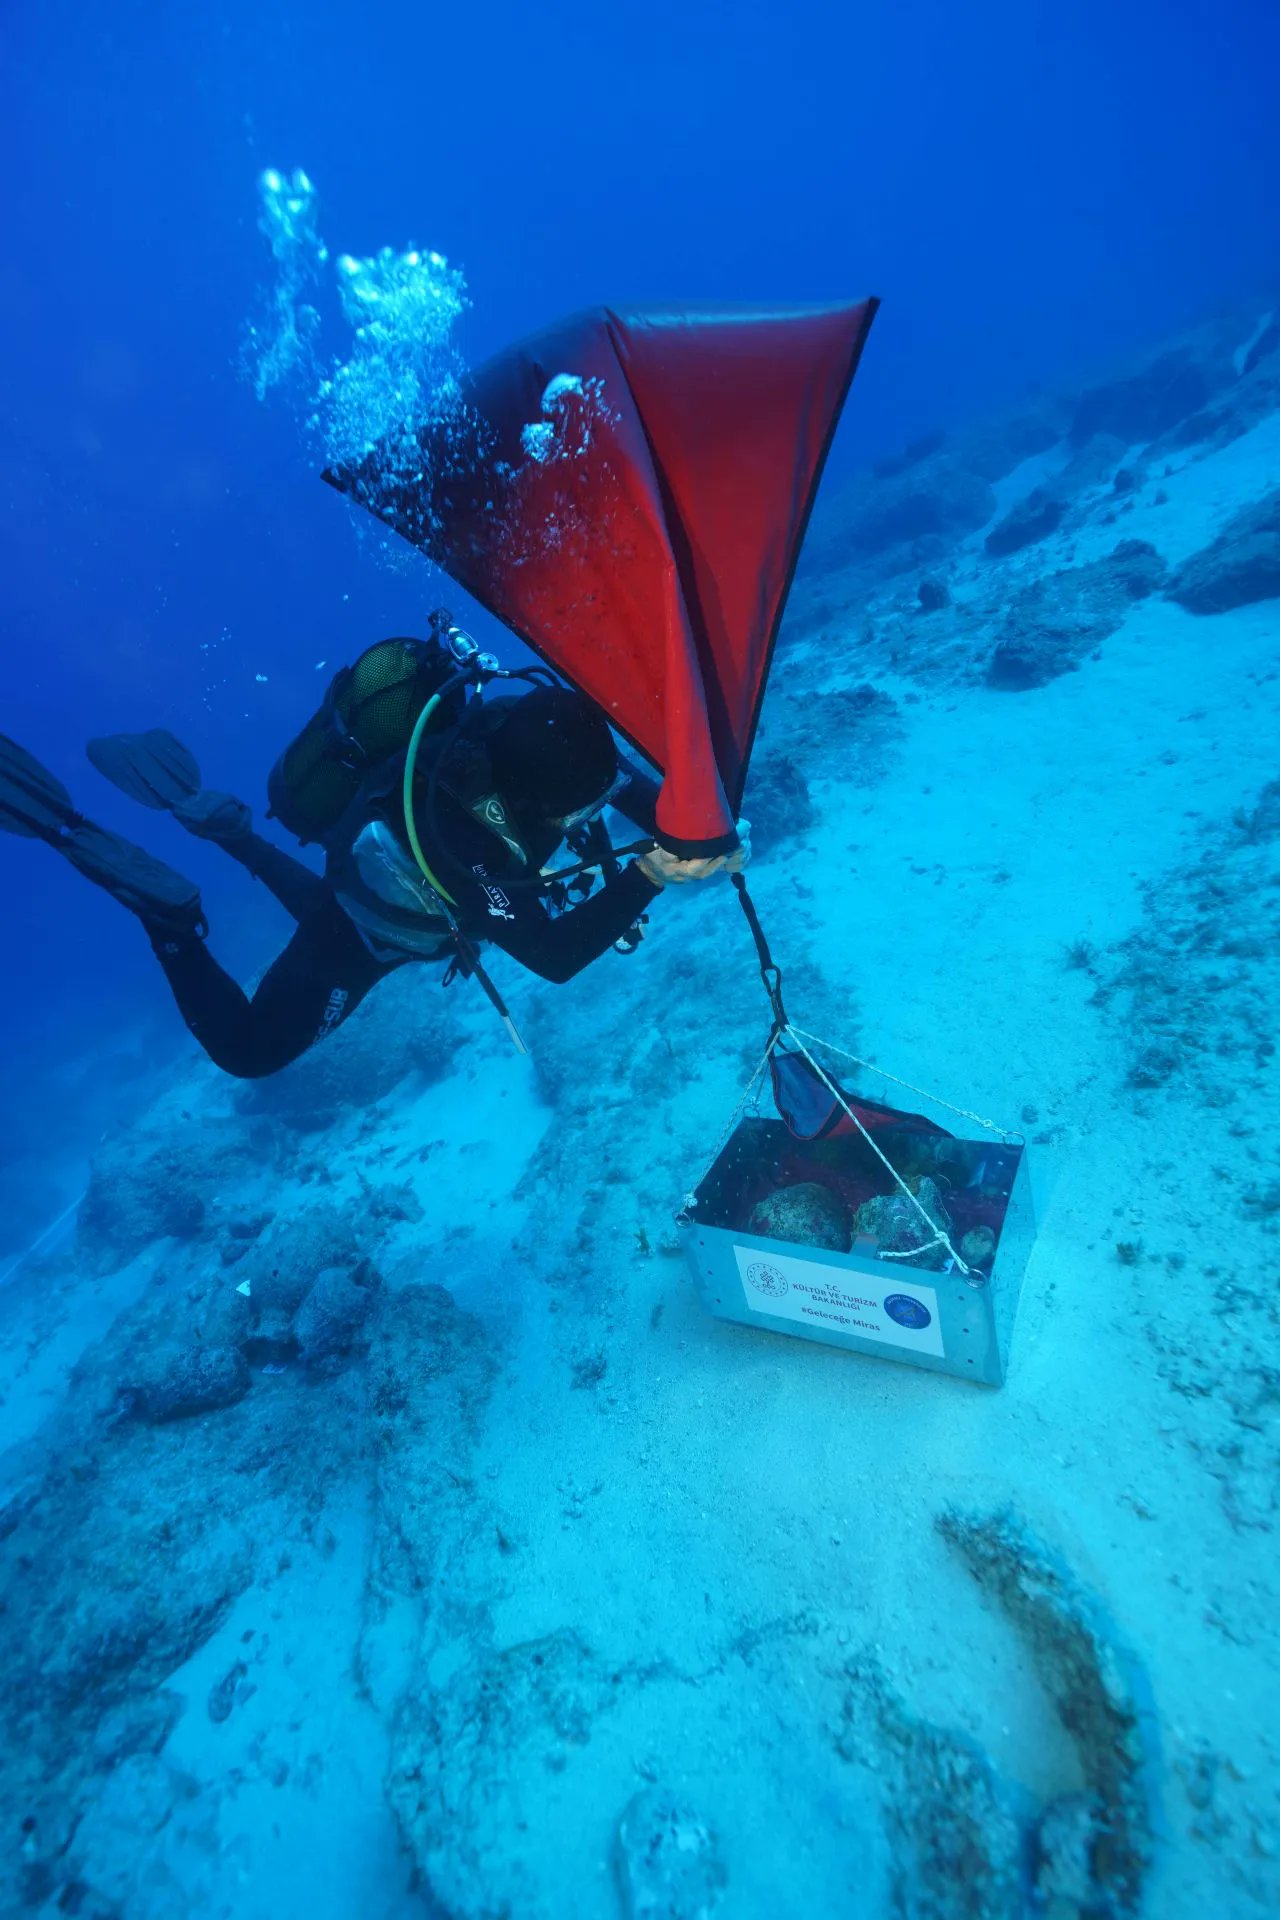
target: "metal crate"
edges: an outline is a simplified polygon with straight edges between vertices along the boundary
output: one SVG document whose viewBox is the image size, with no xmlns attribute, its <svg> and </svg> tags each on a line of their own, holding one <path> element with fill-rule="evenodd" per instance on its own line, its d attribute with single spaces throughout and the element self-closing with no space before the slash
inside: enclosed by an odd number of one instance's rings
<svg viewBox="0 0 1280 1920">
<path fill-rule="evenodd" d="M 680 1218 L 681 1239 L 704 1304 L 715 1317 L 997 1386 L 1004 1380 L 1015 1308 L 1035 1228 L 1025 1147 L 979 1141 L 903 1133 L 880 1142 L 891 1163 L 904 1173 L 929 1153 L 955 1176 L 943 1203 L 963 1219 L 963 1195 L 978 1186 L 995 1243 L 994 1255 L 977 1282 L 955 1269 L 938 1271 L 880 1256 L 874 1239 L 858 1238 L 848 1253 L 788 1242 L 747 1230 L 753 1188 L 762 1168 L 785 1172 L 785 1184 L 808 1178 L 852 1196 L 895 1192 L 893 1179 L 860 1139 L 798 1141 L 780 1121 L 749 1118 L 740 1123 Z"/>
</svg>

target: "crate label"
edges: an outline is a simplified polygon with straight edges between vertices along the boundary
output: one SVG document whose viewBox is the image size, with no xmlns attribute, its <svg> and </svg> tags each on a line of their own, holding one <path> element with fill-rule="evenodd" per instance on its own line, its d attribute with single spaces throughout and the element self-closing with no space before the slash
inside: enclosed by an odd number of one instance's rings
<svg viewBox="0 0 1280 1920">
<path fill-rule="evenodd" d="M 938 1357 L 945 1357 L 936 1290 L 917 1281 L 913 1269 L 887 1275 L 883 1290 L 868 1291 L 868 1277 L 817 1261 L 734 1245 L 734 1250 L 747 1307 L 754 1313 L 780 1318 Z"/>
</svg>

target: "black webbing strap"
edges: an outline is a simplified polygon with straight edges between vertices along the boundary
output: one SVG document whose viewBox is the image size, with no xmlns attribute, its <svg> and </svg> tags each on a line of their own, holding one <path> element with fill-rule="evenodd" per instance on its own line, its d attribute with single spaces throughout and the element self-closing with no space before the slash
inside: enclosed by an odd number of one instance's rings
<svg viewBox="0 0 1280 1920">
<path fill-rule="evenodd" d="M 773 960 L 767 939 L 743 877 L 740 873 L 733 873 L 731 877 L 752 934 L 760 965 L 761 976 L 768 994 L 774 1021 L 774 1034 L 784 1030 L 788 1023 L 781 992 L 781 970 Z"/>
</svg>

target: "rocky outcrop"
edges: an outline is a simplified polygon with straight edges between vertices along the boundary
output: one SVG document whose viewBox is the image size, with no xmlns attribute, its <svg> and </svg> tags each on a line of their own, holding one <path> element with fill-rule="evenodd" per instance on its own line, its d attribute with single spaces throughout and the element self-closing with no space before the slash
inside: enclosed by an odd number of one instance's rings
<svg viewBox="0 0 1280 1920">
<path fill-rule="evenodd" d="M 1065 522 L 1085 492 L 1112 481 L 1125 451 L 1125 441 L 1101 432 L 1091 437 L 1077 452 L 1065 468 L 1017 502 L 986 536 L 986 551 L 994 557 L 1005 557 L 1046 539 Z"/>
<path fill-rule="evenodd" d="M 615 1867 L 625 1920 L 710 1920 L 721 1902 L 728 1878 L 715 1833 L 690 1802 L 659 1786 L 649 1786 L 636 1794 L 620 1818 L 615 1847 Z"/>
<path fill-rule="evenodd" d="M 1195 327 L 1171 347 L 1145 358 L 1117 379 L 1090 390 L 1075 409 L 1078 431 L 1104 429 L 1132 443 L 1145 442 L 1144 464 L 1150 467 L 1170 454 L 1221 447 L 1240 437 L 1272 411 L 1280 400 L 1280 330 L 1273 310 L 1259 308 L 1247 316 L 1234 311 Z"/>
<path fill-rule="evenodd" d="M 250 1375 L 247 1359 L 237 1348 L 193 1346 L 166 1353 L 162 1350 L 148 1355 L 140 1376 L 124 1383 L 124 1410 L 153 1424 L 186 1418 L 232 1406 L 249 1391 Z"/>
<path fill-rule="evenodd" d="M 1127 450 L 1126 442 L 1117 436 L 1103 432 L 1093 435 L 1086 443 L 1075 450 L 1067 464 L 1056 477 L 1055 484 L 1069 500 L 1092 488 L 1114 483 L 1117 472 Z"/>
<path fill-rule="evenodd" d="M 955 541 L 985 524 L 996 511 L 996 497 L 987 479 L 956 464 L 942 452 L 923 459 L 886 478 L 864 475 L 850 484 L 815 518 L 813 549 L 806 562 L 824 557 L 833 562 L 875 562 L 880 571 L 892 571 L 896 565 L 906 564 L 923 543 L 937 542 L 937 553 L 944 553 Z"/>
<path fill-rule="evenodd" d="M 1146 451 L 1148 465 L 1193 449 L 1197 454 L 1223 447 L 1245 435 L 1280 407 L 1280 327 L 1273 321 L 1259 331 L 1257 327 L 1232 357 L 1235 376 L 1206 406 L 1182 420 L 1150 444 Z"/>
<path fill-rule="evenodd" d="M 76 1831 L 65 1867 L 71 1870 L 61 1889 L 53 1879 L 50 1890 L 60 1892 L 55 1911 L 73 1912 L 95 1920 L 114 1920 L 115 1915 L 153 1916 L 197 1912 L 210 1896 L 210 1869 L 220 1856 L 217 1809 L 193 1777 L 161 1755 L 138 1752 L 109 1774 Z"/>
<path fill-rule="evenodd" d="M 576 1633 L 567 1630 L 476 1657 L 415 1713 L 416 1703 L 406 1703 L 405 1722 L 390 1783 L 392 1803 L 433 1893 L 450 1914 L 477 1920 L 502 1913 L 548 1914 L 551 1889 L 537 1862 L 548 1833 L 564 1819 L 569 1756 L 590 1742 L 593 1723 L 616 1692 L 603 1665 Z"/>
<path fill-rule="evenodd" d="M 291 1318 L 297 1311 L 318 1275 L 324 1268 L 352 1268 L 365 1252 L 353 1214 L 330 1201 L 320 1200 L 302 1210 L 281 1216 L 256 1241 L 237 1243 L 237 1258 L 231 1266 L 231 1289 L 240 1289 L 255 1320 L 268 1313 L 280 1313 Z"/>
<path fill-rule="evenodd" d="M 946 434 L 940 430 L 934 430 L 907 444 L 900 452 L 883 458 L 874 464 L 872 471 L 874 477 L 881 480 L 895 478 L 921 463 L 942 448 L 946 440 Z"/>
<path fill-rule="evenodd" d="M 1113 1007 L 1121 1022 L 1130 1087 L 1140 1099 L 1163 1087 L 1184 1093 L 1206 1107 L 1266 1113 L 1273 1101 L 1272 1070 L 1276 1047 L 1275 1008 L 1280 1002 L 1280 958 L 1275 937 L 1274 904 L 1280 880 L 1280 780 L 1263 787 L 1255 802 L 1207 830 L 1202 853 L 1172 872 L 1162 872 L 1146 885 L 1143 922 L 1119 947 L 1094 997 L 1097 1004 Z"/>
<path fill-rule="evenodd" d="M 1215 614 L 1280 596 L 1280 489 L 1232 517 L 1214 541 L 1180 566 L 1168 590 L 1169 596 L 1193 614 Z"/>
<path fill-rule="evenodd" d="M 985 1594 L 1001 1608 L 1026 1645 L 1042 1685 L 1075 1749 L 1086 1791 L 1069 1812 L 1057 1800 L 1047 1808 L 1036 1835 L 1034 1872 L 1059 1880 L 1067 1869 L 1087 1875 L 1089 1902 L 1083 1910 L 1116 1917 L 1138 1914 L 1153 1850 L 1156 1815 L 1156 1723 L 1144 1676 L 1121 1642 L 1099 1603 L 1012 1511 L 977 1517 L 949 1510 L 938 1525 Z"/>
<path fill-rule="evenodd" d="M 387 1096 L 409 1073 L 420 1073 L 428 1083 L 449 1073 L 465 1033 L 457 1006 L 442 994 L 424 995 L 421 969 L 408 967 L 380 983 L 377 991 L 343 1024 L 287 1068 L 264 1079 L 245 1082 L 237 1089 L 237 1104 L 245 1114 L 267 1114 L 292 1131 L 304 1134 L 326 1127 L 345 1112 L 368 1109 Z"/>
<path fill-rule="evenodd" d="M 1127 444 L 1150 441 L 1205 405 L 1213 391 L 1214 374 L 1190 348 L 1164 354 L 1123 376 L 1089 389 L 1078 399 L 1069 434 L 1078 446 L 1099 432 L 1111 434 Z"/>
<path fill-rule="evenodd" d="M 379 1278 L 367 1261 L 352 1271 L 339 1267 L 328 1267 L 319 1272 L 293 1318 L 293 1332 L 306 1365 L 313 1370 L 331 1370 L 358 1345 L 374 1304 Z"/>
<path fill-rule="evenodd" d="M 878 1783 L 892 1864 L 891 1909 L 900 1920 L 1017 1920 L 1034 1913 L 1065 1920 L 1129 1920 L 1138 1915 L 1152 1854 L 1155 1819 L 1154 1719 L 1147 1709 L 1143 1677 L 1119 1642 L 1097 1602 L 1012 1512 L 980 1517 L 947 1511 L 937 1523 L 984 1593 L 1007 1618 L 1028 1649 L 1038 1682 L 1067 1736 L 1060 1791 L 1053 1790 L 1054 1764 L 1042 1767 L 1042 1798 L 1005 1778 L 976 1739 L 933 1723 L 908 1707 L 891 1684 L 878 1657 L 855 1655 L 842 1668 L 846 1689 L 833 1735 L 838 1754 Z"/>
<path fill-rule="evenodd" d="M 993 483 L 1000 481 L 1026 460 L 1049 451 L 1062 439 L 1069 421 L 1068 409 L 1056 400 L 1046 398 L 1026 410 L 997 420 L 980 422 L 954 435 L 951 443 L 954 458 L 968 470 Z"/>
<path fill-rule="evenodd" d="M 288 1557 L 288 1545 L 313 1526 L 329 1489 L 344 1482 L 364 1443 L 359 1375 L 304 1382 L 295 1368 L 280 1378 L 261 1378 L 246 1355 L 250 1304 L 235 1292 L 234 1273 L 218 1272 L 210 1288 L 237 1305 L 220 1341 L 201 1337 L 210 1305 L 200 1286 L 185 1288 L 162 1270 L 101 1343 L 88 1349 L 73 1370 L 62 1410 L 43 1439 L 41 1475 L 22 1474 L 5 1502 L 0 1563 L 0 1757 L 0 1813 L 13 1833 L 25 1819 L 23 1850 L 0 1860 L 0 1909 L 39 1887 L 62 1911 L 106 1914 L 91 1899 L 148 1850 L 146 1831 L 127 1824 L 111 1842 L 118 1806 L 103 1784 L 118 1777 L 183 1798 L 156 1756 L 179 1710 L 169 1680 L 221 1625 L 234 1601 L 252 1582 L 268 1586 Z M 138 1914 L 160 1912 L 157 1903 L 138 1901 Z"/>
<path fill-rule="evenodd" d="M 753 852 L 764 855 L 784 841 L 806 833 L 820 818 L 809 783 L 812 776 L 835 778 L 857 787 L 872 786 L 880 779 L 903 728 L 894 698 L 868 682 L 818 690 L 804 676 L 778 673 L 775 690 L 766 704 L 742 809 L 750 821 Z"/>
<path fill-rule="evenodd" d="M 753 759 L 746 811 L 750 820 L 753 853 L 757 855 L 769 852 L 780 843 L 803 833 L 813 826 L 818 817 L 807 780 L 794 756 L 762 742 L 761 749 Z"/>
<path fill-rule="evenodd" d="M 1119 628 L 1134 603 L 1158 591 L 1166 575 L 1166 565 L 1153 547 L 1142 541 L 1125 541 L 1103 560 L 1056 572 L 1021 589 L 1010 602 L 984 673 L 989 685 L 1003 691 L 1020 691 L 1042 686 L 1077 667 L 1107 636 Z"/>
<path fill-rule="evenodd" d="M 994 557 L 1004 557 L 1045 539 L 1059 527 L 1066 511 L 1066 499 L 1050 488 L 1041 487 L 1035 489 L 1011 509 L 986 536 L 986 551 Z"/>
<path fill-rule="evenodd" d="M 843 1673 L 847 1686 L 835 1735 L 836 1752 L 882 1782 L 882 1806 L 893 1864 L 891 1890 L 895 1920 L 1011 1920 L 1029 1910 L 1030 1894 L 1026 1841 L 1027 1811 L 1015 1789 L 1002 1779 L 979 1745 L 965 1735 L 934 1726 L 909 1711 L 874 1658 L 863 1655 L 845 1662 Z"/>
<path fill-rule="evenodd" d="M 243 1126 L 189 1116 L 176 1128 L 171 1115 L 161 1112 L 125 1132 L 108 1134 L 93 1156 L 89 1186 L 76 1220 L 77 1247 L 83 1262 L 104 1272 L 123 1265 L 160 1236 L 189 1242 L 213 1231 L 214 1203 L 221 1192 L 245 1180 L 260 1164 L 261 1149 Z"/>
</svg>

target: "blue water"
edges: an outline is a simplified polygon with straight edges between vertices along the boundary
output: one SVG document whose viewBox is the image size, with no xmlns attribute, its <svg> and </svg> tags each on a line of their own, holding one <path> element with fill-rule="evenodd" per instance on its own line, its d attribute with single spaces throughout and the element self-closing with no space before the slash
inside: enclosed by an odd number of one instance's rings
<svg viewBox="0 0 1280 1920">
<path fill-rule="evenodd" d="M 217 769 L 218 780 L 260 794 L 261 772 L 312 697 L 314 661 L 348 657 L 372 634 L 416 627 L 423 585 L 371 564 L 306 464 L 289 416 L 261 407 L 237 374 L 242 332 L 268 276 L 256 188 L 262 168 L 304 166 L 318 184 L 334 249 L 436 247 L 464 271 L 472 302 L 458 339 L 472 359 L 562 313 L 603 298 L 821 299 L 879 291 L 888 308 L 836 458 L 851 465 L 1182 322 L 1222 292 L 1249 286 L 1269 264 L 1276 147 L 1271 79 L 1277 27 L 1270 9 L 1156 8 L 990 6 L 975 21 L 938 6 L 881 14 L 670 7 L 614 17 L 607 9 L 498 10 L 482 30 L 459 14 L 234 8 L 184 19 L 161 7 L 123 6 L 104 28 L 78 7 L 13 7 L 3 28 L 13 101 L 2 132 L 8 199 L 5 569 L 9 644 L 22 667 L 7 691 L 6 726 L 77 778 L 85 735 L 165 720 Z M 2 992 L 25 1009 L 3 1043 L 25 1077 L 41 1070 L 26 1052 L 142 1012 L 153 986 L 133 928 L 97 915 L 92 993 L 71 933 L 86 908 L 71 878 L 4 841 L 0 876 L 24 903 L 22 940 L 5 943 Z M 210 906 L 234 915 L 235 886 L 210 875 Z M 113 796 L 94 796 L 104 822 L 119 825 Z"/>
<path fill-rule="evenodd" d="M 495 350 L 561 315 L 602 302 L 847 300 L 877 293 L 885 302 L 832 454 L 824 503 L 872 464 L 936 429 L 950 432 L 1049 397 L 1077 394 L 1127 359 L 1211 316 L 1239 313 L 1241 341 L 1265 307 L 1274 276 L 1280 18 L 1273 7 L 989 1 L 974 10 L 908 0 L 899 6 L 216 7 L 13 1 L 0 22 L 6 290 L 0 303 L 4 733 L 23 741 L 102 824 L 140 839 L 200 881 L 217 953 L 243 979 L 278 950 L 288 923 L 266 895 L 159 815 L 142 816 L 87 764 L 85 738 L 164 726 L 196 751 L 207 780 L 264 809 L 265 771 L 323 692 L 329 674 L 376 638 L 417 632 L 443 598 L 487 645 L 518 654 L 496 625 L 421 561 L 395 552 L 317 477 L 324 459 L 397 425 L 394 388 L 408 413 L 447 406 L 452 380 Z M 919 939 L 928 977 L 913 974 L 898 1036 L 912 1078 L 944 1066 L 1016 1124 L 1030 1101 L 1071 1134 L 1074 1090 L 1122 1076 L 1123 1038 L 1089 1042 L 1075 1000 L 1062 1017 L 1071 1036 L 1038 1052 L 1036 1009 L 1025 1005 L 1005 1065 L 954 1037 L 975 1008 L 1016 1001 L 1038 939 L 1045 954 L 1084 936 L 1117 955 L 1141 924 L 1143 940 L 1175 940 L 1140 892 L 1199 857 L 1191 837 L 1252 806 L 1268 773 L 1256 733 L 1232 731 L 1256 698 L 1264 738 L 1269 658 L 1263 608 L 1228 617 L 1212 644 L 1178 629 L 1165 671 L 1115 653 L 1055 684 L 1063 705 L 1002 707 L 999 724 L 966 717 L 958 740 L 930 674 L 879 638 L 864 656 L 862 611 L 802 572 L 801 638 L 824 628 L 823 646 L 774 677 L 826 672 L 847 640 L 849 685 L 866 680 L 892 690 L 895 724 L 919 726 L 904 775 L 888 742 L 865 765 L 825 765 L 818 836 L 789 846 L 775 912 L 799 913 L 832 1002 L 883 1024 L 891 1016 L 864 976 L 869 919 L 889 968 Z M 206 1110 L 230 1126 L 240 1110 L 202 1091 L 172 1094 L 193 1051 L 137 925 L 34 842 L 0 835 L 0 1273 L 58 1221 L 39 1258 L 73 1259 L 71 1206 L 108 1128 L 124 1123 L 178 1129 Z M 484 1274 L 514 1256 L 540 1285 L 559 1286 L 604 1207 L 629 1247 L 661 1237 L 646 1212 L 645 1146 L 638 1165 L 583 1170 L 596 1133 L 583 1119 L 569 1163 L 534 1164 L 534 1143 L 558 1124 L 556 1103 L 591 1100 L 574 1076 L 601 1046 L 630 1061 L 656 1006 L 714 1034 L 714 1009 L 679 997 L 681 974 L 655 974 L 652 1000 L 628 979 L 629 1026 L 594 1012 L 611 983 L 575 988 L 564 999 L 571 1056 L 529 1085 L 492 1049 L 473 1116 L 475 1156 L 440 1173 L 448 1220 L 428 1192 L 415 1279 L 439 1278 L 459 1253 L 453 1290 L 483 1324 Z M 891 1389 L 852 1389 L 821 1404 L 861 1430 L 882 1416 L 898 1458 L 928 1428 L 938 1482 L 963 1493 L 966 1469 L 995 1448 L 1065 1457 L 1115 1416 L 1089 1399 L 1091 1322 L 1051 1303 L 1062 1274 L 1045 1268 L 1023 1378 L 1030 1409 L 1015 1441 L 933 1401 L 920 1409 Z M 1183 1202 L 1216 1220 L 1211 1186 L 1188 1202 L 1185 1157 L 1203 1152 L 1188 1116 L 1136 1121 L 1126 1106 L 1125 1163 L 1148 1205 L 1111 1226 L 1120 1188 L 1090 1208 L 1100 1175 L 1084 1145 L 1056 1176 L 1067 1213 L 1049 1236 L 1066 1258 L 1112 1263 L 1097 1284 L 1105 1315 L 1117 1310 L 1114 1243 L 1183 1258 L 1195 1231 L 1166 1225 Z M 286 1840 L 241 1832 L 232 1867 L 85 1910 L 151 1915 L 321 1911 L 289 1906 L 290 1848 L 323 1861 L 327 1831 L 285 1821 Z M 329 1912 L 602 1913 L 542 1859 L 513 1907 L 468 1904 L 457 1888 L 485 1884 L 485 1849 L 495 1844 L 478 1802 L 444 1795 L 448 1819 L 475 1820 L 480 1854 L 439 1868 L 442 1905 L 398 1905 L 406 1879 L 390 1821 L 368 1841 L 367 1877 L 382 1904 Z M 1277 1844 L 1274 1768 L 1223 1811 L 1197 1896 L 1209 1906 L 1180 1905 L 1171 1893 L 1143 1910 L 1176 1915 L 1268 1911 L 1267 1862 Z M 15 1435 L 43 1431 L 54 1459 L 66 1381 L 84 1353 L 133 1309 L 95 1274 L 91 1301 L 65 1275 L 66 1311 L 52 1330 L 39 1304 L 13 1310 L 12 1350 L 59 1356 L 36 1401 L 15 1415 Z M 779 1644 L 811 1630 L 802 1615 L 838 1605 L 836 1568 L 789 1596 L 782 1534 L 749 1538 L 749 1528 L 725 1535 L 723 1585 L 751 1596 L 738 1624 L 774 1620 Z M 490 1466 L 545 1448 L 546 1483 L 566 1481 L 567 1512 L 591 1511 L 590 1448 L 564 1440 L 580 1477 L 558 1465 L 560 1406 L 538 1400 L 552 1373 L 551 1335 L 517 1342 L 532 1404 L 486 1433 Z M 1170 482 L 1181 532 L 1167 550 L 1172 562 L 1205 545 L 1227 511 L 1274 488 L 1280 473 L 1275 440 Z M 1091 1509 L 1071 1576 L 1118 1614 L 1124 1645 L 1144 1648 L 1143 1547 L 1107 1559 L 1107 1521 Z M 1158 1669 L 1196 1660 L 1238 1696 L 1276 1681 L 1274 1636 L 1254 1617 L 1203 1651 L 1188 1629 L 1144 1664 Z M 371 1698 L 273 1696 L 272 1713 L 322 1725 L 335 1749 L 348 1713 L 395 1721 L 398 1646 L 419 1603 L 396 1594 Z M 319 1145 L 305 1133 L 274 1199 L 242 1167 L 227 1173 L 233 1206 L 272 1211 L 348 1155 L 361 1121 L 339 1096 Z M 535 1618 L 609 1642 L 606 1619 L 639 1574 L 625 1560 L 563 1610 L 484 1600 L 501 1644 Z M 660 1779 L 723 1827 L 733 1756 L 670 1758 L 679 1709 L 660 1708 Z M 1193 1370 L 1191 1327 L 1235 1309 L 1207 1290 L 1183 1325 L 1163 1289 L 1140 1294 L 1139 1349 Z M 972 875 L 974 897 L 1011 903 L 998 928 L 984 914 L 951 947 L 931 945 L 938 908 L 899 874 Z M 847 1816 L 781 1778 L 765 1855 L 802 1843 L 830 1863 L 830 1835 Z M 1246 1196 L 1230 1227 L 1271 1231 L 1274 1172 L 1255 1107 L 1225 1181 Z M 881 1488 L 835 1494 L 823 1538 L 895 1525 L 892 1499 Z M 777 1879 L 730 1861 L 727 1914 L 811 1914 L 777 1904 Z M 944 1916 L 954 1909 L 917 1888 L 918 1906 L 892 1906 L 886 1865 L 858 1907 L 851 1870 L 843 1899 L 822 1912 Z M 1263 1580 L 1262 1552 L 1272 1544 L 1272 1508 L 1232 1527 L 1239 1577 L 1221 1589 Z M 451 1122 L 391 1101 L 381 1114 L 406 1163 Z M 972 1704 L 982 1689 L 941 1681 L 934 1717 L 988 1742 L 999 1735 Z M 1196 1534 L 1201 1613 L 1221 1604 L 1208 1568 L 1215 1536 L 1170 1493 L 1162 1517 Z M 1230 1742 L 1173 1756 L 1168 1781 L 1235 1778 Z M 429 1879 L 433 1843 L 407 1810 L 403 1751 L 388 1795 Z M 1142 1445 L 1206 1389 L 1153 1387 Z M 1238 1395 L 1221 1428 L 1196 1436 L 1200 1459 L 1257 1430 Z M 461 1527 L 445 1530 L 441 1579 L 482 1581 Z M 718 1005 L 720 936 L 699 921 L 700 989 Z M 1095 888 L 1097 848 L 1121 844 L 1127 892 Z M 793 1749 L 812 1765 L 802 1737 L 753 1748 L 754 1766 L 784 1774 Z M 799 764 L 819 740 L 780 703 L 779 736 Z M 492 1162 L 485 1130 L 504 1133 L 511 1114 L 530 1157 Z M 1152 808 L 1146 839 L 1123 837 L 1180 758 L 1187 777 Z M 796 1342 L 743 1388 L 771 1406 Z M 591 1318 L 591 1289 L 570 1290 L 565 1313 L 585 1316 L 578 1355 L 605 1338 Z M 361 287 L 378 287 L 390 329 L 362 339 Z M 1044 791 L 1003 789 L 1007 769 L 1044 757 Z M 737 1021 L 722 1056 L 736 1063 L 755 1041 L 737 998 L 725 1003 Z M 219 1661 L 191 1695 L 204 1696 L 230 1663 L 192 1633 L 182 1655 Z M 1003 891 L 1010 848 L 1027 847 L 1030 894 Z M 360 1885 L 361 1834 L 344 1836 L 341 1886 Z M 574 1733 L 556 1735 L 545 1778 L 559 1791 Z M 876 808 L 876 755 L 901 783 L 882 819 Z M 837 1475 L 815 1415 L 801 1415 L 801 1440 Z M 318 1602 L 358 1634 L 358 1607 L 345 1589 Z M 623 1632 L 607 1657 L 660 1657 L 661 1647 Z M 637 1784 L 650 1779 L 642 1713 L 630 1731 Z M 672 1534 L 652 1549 L 681 1556 L 681 1528 L 697 1534 L 697 1495 Z M 718 1900 L 715 1878 L 673 1910 L 691 1920 Z M 973 1913 L 1027 1912 L 1021 1892 L 993 1893 Z M 533 1012 L 545 1050 L 557 1052 L 554 998 Z M 805 1899 L 833 1898 L 836 1876 L 797 1874 Z M 982 584 L 980 543 L 958 573 L 957 597 Z M 439 1676 L 457 1669 L 468 1641 L 460 1613 Z M 180 1757 L 204 1792 L 224 1763 Z M 1153 1510 L 1179 1476 L 1168 1461 L 1153 1469 Z M 722 1659 L 672 1632 L 685 1666 Z M 1227 1883 L 1220 1859 L 1231 1853 L 1263 1864 Z M 691 1296 L 668 1312 L 697 1347 Z M 355 1539 L 371 1523 L 357 1495 L 343 1509 Z M 402 1498 L 424 1510 L 437 1496 L 428 1475 Z M 880 833 L 898 834 L 897 865 L 877 865 Z M 990 1618 L 974 1614 L 975 1659 L 989 1652 Z M 646 1097 L 679 1100 L 651 1062 Z M 520 1592 L 557 1578 L 518 1562 Z M 1263 1369 L 1270 1352 L 1260 1332 L 1240 1336 Z M 709 1152 L 716 1128 L 700 1105 L 695 1131 Z M 377 1787 L 378 1732 L 359 1788 Z M 1115 1102 L 1099 1093 L 1095 1127 L 1106 1132 Z M 1186 1100 L 1224 1111 L 1193 1077 Z M 700 1471 L 697 1447 L 681 1456 L 690 1485 Z M 1142 1461 L 1124 1484 L 1142 1501 Z M 584 1699 L 599 1677 L 565 1680 Z M 1182 705 L 1214 717 L 1183 727 Z M 1230 1063 L 1246 1044 L 1236 1035 L 1221 1056 Z"/>
</svg>

